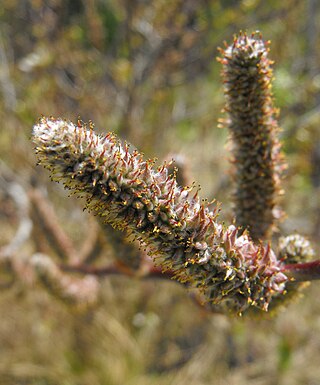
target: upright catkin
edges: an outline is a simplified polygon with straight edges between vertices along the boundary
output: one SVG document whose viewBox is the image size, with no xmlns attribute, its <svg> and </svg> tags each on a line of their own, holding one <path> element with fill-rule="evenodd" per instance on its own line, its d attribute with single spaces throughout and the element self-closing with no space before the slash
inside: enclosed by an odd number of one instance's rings
<svg viewBox="0 0 320 385">
<path fill-rule="evenodd" d="M 271 67 L 272 63 L 268 57 L 268 46 L 257 32 L 250 37 L 246 34 L 241 34 L 235 38 L 233 44 L 221 50 L 221 57 L 217 59 L 223 64 L 222 74 L 226 104 L 224 109 L 228 117 L 222 120 L 223 126 L 227 127 L 230 133 L 232 146 L 235 184 L 234 207 L 237 225 L 249 230 L 250 235 L 254 241 L 269 239 L 281 214 L 281 210 L 277 207 L 279 198 L 282 193 L 280 185 L 281 177 L 285 165 L 281 153 L 278 137 L 279 129 L 277 121 L 278 110 L 273 106 L 272 83 L 273 74 Z"/>
</svg>

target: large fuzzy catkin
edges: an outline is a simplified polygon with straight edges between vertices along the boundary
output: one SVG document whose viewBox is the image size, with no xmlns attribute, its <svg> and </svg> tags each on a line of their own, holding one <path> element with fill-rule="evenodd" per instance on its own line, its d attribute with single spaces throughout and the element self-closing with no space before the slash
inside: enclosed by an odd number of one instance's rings
<svg viewBox="0 0 320 385">
<path fill-rule="evenodd" d="M 231 135 L 236 190 L 234 196 L 234 206 L 237 225 L 249 230 L 251 236 L 255 241 L 268 239 L 271 235 L 274 226 L 282 212 L 277 208 L 278 199 L 281 194 L 280 183 L 281 176 L 284 165 L 280 150 L 280 145 L 277 137 L 279 130 L 277 122 L 277 111 L 273 106 L 271 62 L 268 58 L 268 48 L 259 34 L 254 34 L 250 37 L 245 34 L 241 34 L 234 39 L 234 43 L 222 51 L 219 60 L 223 66 L 222 74 L 226 104 L 224 109 L 227 114 L 227 119 L 223 120 Z"/>
<path fill-rule="evenodd" d="M 88 128 L 79 121 L 77 125 L 60 119 L 42 118 L 32 131 L 39 163 L 50 170 L 53 180 L 62 181 L 66 188 L 72 190 L 86 198 L 87 208 L 101 216 L 115 228 L 127 230 L 145 245 L 157 264 L 164 270 L 172 270 L 175 279 L 199 289 L 202 293 L 205 300 L 215 304 L 226 304 L 229 309 L 238 312 L 242 312 L 252 305 L 266 310 L 273 296 L 282 295 L 287 278 L 281 271 L 281 266 L 274 253 L 268 245 L 254 244 L 246 233 L 239 236 L 238 231 L 233 225 L 225 227 L 217 221 L 217 214 L 213 211 L 187 188 L 178 187 L 174 176 L 168 174 L 166 164 L 155 169 L 152 161 L 143 159 L 137 151 L 130 152 L 128 145 L 122 145 L 111 132 L 103 137 L 96 135 L 92 128 Z"/>
</svg>

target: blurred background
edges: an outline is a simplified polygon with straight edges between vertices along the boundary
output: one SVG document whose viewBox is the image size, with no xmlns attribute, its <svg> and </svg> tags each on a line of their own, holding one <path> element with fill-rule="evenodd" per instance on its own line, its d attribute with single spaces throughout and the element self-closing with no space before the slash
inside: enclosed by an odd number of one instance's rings
<svg viewBox="0 0 320 385">
<path fill-rule="evenodd" d="M 0 249 L 7 250 L 24 219 L 28 235 L 12 252 L 15 258 L 15 275 L 0 274 L 0 384 L 120 385 L 124 384 L 157 385 L 207 384 L 228 385 L 301 384 L 320 385 L 320 310 L 319 283 L 315 282 L 304 291 L 304 296 L 273 317 L 253 318 L 237 318 L 207 312 L 192 300 L 184 288 L 173 282 L 162 280 L 140 280 L 122 276 L 101 277 L 99 281 L 99 300 L 87 308 L 76 310 L 58 301 L 24 272 L 19 274 L 19 259 L 26 260 L 37 251 L 45 252 L 56 261 L 63 255 L 43 239 L 44 226 L 54 220 L 75 252 L 91 247 L 85 243 L 88 232 L 99 247 L 97 263 L 104 267 L 113 257 L 105 238 L 101 240 L 95 219 L 83 210 L 79 201 L 69 196 L 60 184 L 51 183 L 46 171 L 37 166 L 30 138 L 32 127 L 42 115 L 94 122 L 98 133 L 113 131 L 121 138 L 131 143 L 148 157 L 155 157 L 160 161 L 175 158 L 185 174 L 186 182 L 201 185 L 201 197 L 222 201 L 222 218 L 228 223 L 232 218 L 230 171 L 227 131 L 218 127 L 218 119 L 222 117 L 223 96 L 217 47 L 232 42 L 234 33 L 261 31 L 265 40 L 271 40 L 270 56 L 274 61 L 274 91 L 276 106 L 280 108 L 281 138 L 288 165 L 284 183 L 285 195 L 281 203 L 288 216 L 278 229 L 280 234 L 301 233 L 313 241 L 316 249 L 320 231 L 320 33 L 320 3 L 316 0 L 156 0 L 0 0 L 0 196 Z M 32 216 L 42 198 L 46 207 L 39 223 Z"/>
</svg>

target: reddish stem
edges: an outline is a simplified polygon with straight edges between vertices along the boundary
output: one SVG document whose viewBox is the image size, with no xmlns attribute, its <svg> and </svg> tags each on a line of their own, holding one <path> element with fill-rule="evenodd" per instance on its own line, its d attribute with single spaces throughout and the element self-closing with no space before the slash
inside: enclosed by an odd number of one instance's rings
<svg viewBox="0 0 320 385">
<path fill-rule="evenodd" d="M 313 261 L 304 263 L 292 264 L 284 265 L 282 269 L 283 273 L 290 278 L 292 278 L 296 281 L 301 282 L 305 281 L 318 280 L 320 279 L 320 260 L 315 260 L 317 261 Z"/>
<path fill-rule="evenodd" d="M 83 274 L 90 274 L 98 276 L 119 275 L 124 275 L 133 277 L 137 276 L 143 279 L 169 279 L 173 278 L 173 274 L 170 270 L 163 272 L 160 267 L 150 266 L 148 271 L 140 275 L 137 273 L 127 268 L 123 268 L 122 266 L 115 264 L 116 265 L 111 265 L 104 267 L 94 267 L 87 265 L 71 265 L 61 264 L 60 267 L 63 271 L 67 272 L 71 272 Z"/>
<path fill-rule="evenodd" d="M 139 272 L 136 272 L 117 264 L 104 267 L 94 267 L 87 265 L 71 265 L 61 264 L 60 267 L 63 271 L 84 274 L 90 274 L 102 277 L 102 276 L 115 275 L 124 275 L 134 277 L 138 277 L 142 279 L 172 279 L 174 276 L 173 272 L 169 270 L 163 272 L 160 267 L 150 266 L 148 270 L 139 276 Z M 287 276 L 297 282 L 316 280 L 320 280 L 320 260 L 310 262 L 284 265 L 282 268 L 282 272 Z"/>
</svg>

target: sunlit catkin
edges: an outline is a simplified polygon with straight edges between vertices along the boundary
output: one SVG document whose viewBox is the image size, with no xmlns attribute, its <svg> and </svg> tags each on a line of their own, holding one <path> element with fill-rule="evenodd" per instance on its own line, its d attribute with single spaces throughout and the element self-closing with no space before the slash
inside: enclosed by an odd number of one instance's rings
<svg viewBox="0 0 320 385">
<path fill-rule="evenodd" d="M 76 125 L 64 120 L 42 118 L 32 131 L 39 163 L 50 170 L 53 179 L 64 183 L 65 187 L 86 198 L 87 208 L 101 216 L 115 228 L 127 230 L 145 245 L 157 264 L 164 270 L 172 271 L 175 279 L 199 289 L 206 301 L 216 304 L 226 303 L 228 308 L 236 312 L 242 312 L 252 305 L 267 310 L 269 303 L 274 296 L 282 295 L 287 278 L 281 271 L 281 265 L 270 247 L 253 243 L 246 233 L 239 236 L 238 231 L 233 225 L 225 227 L 217 221 L 217 214 L 209 209 L 189 188 L 178 187 L 174 176 L 169 175 L 166 165 L 154 168 L 153 162 L 146 160 L 136 151 L 130 152 L 128 145 L 123 145 L 110 133 L 103 137 L 99 136 L 80 122 Z"/>
</svg>

